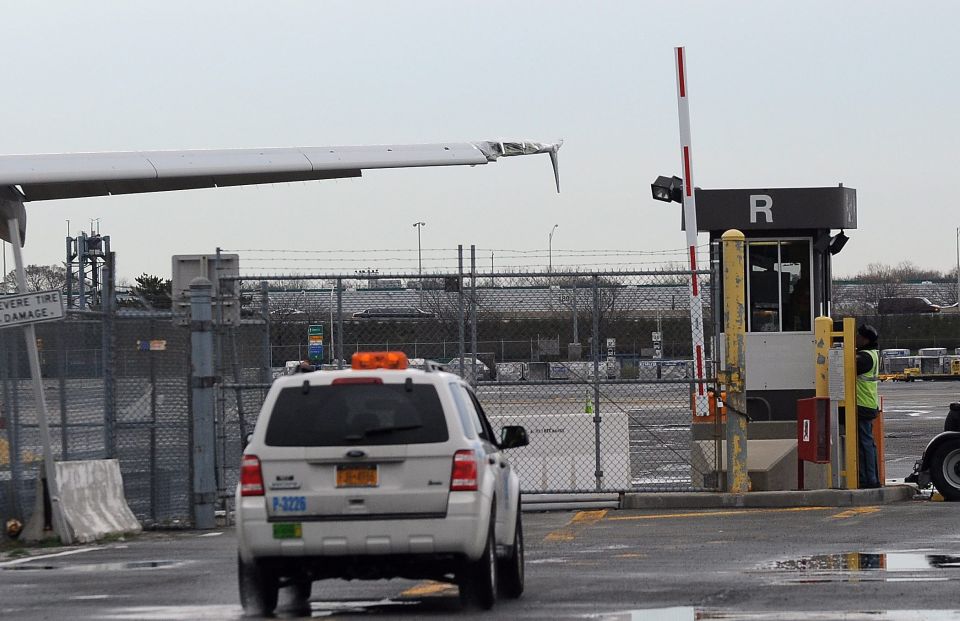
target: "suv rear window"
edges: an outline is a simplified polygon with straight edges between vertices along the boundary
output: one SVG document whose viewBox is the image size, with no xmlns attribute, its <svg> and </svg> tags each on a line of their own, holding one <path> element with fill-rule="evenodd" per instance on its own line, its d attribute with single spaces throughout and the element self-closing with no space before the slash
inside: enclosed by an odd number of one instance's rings
<svg viewBox="0 0 960 621">
<path fill-rule="evenodd" d="M 301 387 L 284 388 L 279 394 L 268 423 L 265 441 L 268 446 L 297 447 L 301 446 L 316 447 L 366 445 L 419 444 L 446 442 L 449 437 L 443 409 L 436 388 L 429 384 L 413 384 L 408 392 L 406 384 L 345 384 L 339 385 L 312 386 L 306 395 Z"/>
</svg>

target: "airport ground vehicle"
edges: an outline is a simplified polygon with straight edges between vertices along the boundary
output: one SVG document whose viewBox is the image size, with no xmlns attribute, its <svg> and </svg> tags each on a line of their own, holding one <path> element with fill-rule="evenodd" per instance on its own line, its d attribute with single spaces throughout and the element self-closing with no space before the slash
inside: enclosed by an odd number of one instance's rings
<svg viewBox="0 0 960 621">
<path fill-rule="evenodd" d="M 353 319 L 422 319 L 436 317 L 434 312 L 412 307 L 401 307 L 397 308 L 369 308 L 352 314 Z"/>
<path fill-rule="evenodd" d="M 916 463 L 914 473 L 905 480 L 915 483 L 922 489 L 932 484 L 948 501 L 960 501 L 960 403 L 951 403 L 944 427 L 944 431 L 933 438 L 926 447 L 920 460 Z"/>
<path fill-rule="evenodd" d="M 498 439 L 468 383 L 428 363 L 423 370 L 409 368 L 406 356 L 398 352 L 362 352 L 354 355 L 351 370 L 317 372 L 278 378 L 271 387 L 244 454 L 236 498 L 239 590 L 245 612 L 268 615 L 276 607 L 279 588 L 292 587 L 296 599 L 306 603 L 313 580 L 328 578 L 367 579 L 396 577 L 457 582 L 463 601 L 489 609 L 499 594 L 519 598 L 524 586 L 524 555 L 518 478 L 503 450 L 527 445 L 527 432 L 520 426 L 504 426 Z"/>
<path fill-rule="evenodd" d="M 932 303 L 929 299 L 922 297 L 891 297 L 889 298 L 882 298 L 878 301 L 877 310 L 878 314 L 898 314 L 921 313 L 929 313 L 940 312 L 940 306 Z"/>
</svg>

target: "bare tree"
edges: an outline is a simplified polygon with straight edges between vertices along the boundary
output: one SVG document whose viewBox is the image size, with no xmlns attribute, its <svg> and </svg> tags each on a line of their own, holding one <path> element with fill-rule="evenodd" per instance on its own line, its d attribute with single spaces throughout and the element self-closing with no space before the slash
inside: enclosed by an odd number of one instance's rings
<svg viewBox="0 0 960 621">
<path fill-rule="evenodd" d="M 29 265 L 24 268 L 28 291 L 57 290 L 64 290 L 66 282 L 66 268 L 62 265 Z M 6 291 L 17 291 L 17 279 L 15 269 L 6 274 L 3 280 L 3 286 Z"/>
</svg>

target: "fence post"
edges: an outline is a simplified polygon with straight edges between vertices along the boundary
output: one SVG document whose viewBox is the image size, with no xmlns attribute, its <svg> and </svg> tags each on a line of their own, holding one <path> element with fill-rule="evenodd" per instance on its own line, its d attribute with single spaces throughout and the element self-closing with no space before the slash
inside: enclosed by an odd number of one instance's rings
<svg viewBox="0 0 960 621">
<path fill-rule="evenodd" d="M 57 323 L 57 332 L 58 350 L 57 354 L 58 362 L 58 384 L 60 411 L 61 437 L 61 460 L 65 461 L 69 460 L 69 443 L 67 401 L 66 374 L 66 351 L 64 323 L 62 320 Z"/>
<path fill-rule="evenodd" d="M 11 475 L 10 479 L 11 517 L 23 518 L 19 506 L 19 488 L 21 480 L 21 474 L 18 435 L 19 420 L 18 411 L 18 405 L 15 400 L 16 390 L 11 390 L 11 366 L 14 354 L 8 335 L 10 331 L 3 331 L 0 335 L 0 344 L 2 344 L 0 367 L 3 383 L 3 398 L 8 444 L 8 451 L 10 471 Z"/>
<path fill-rule="evenodd" d="M 335 343 L 337 354 L 337 369 L 343 369 L 343 342 L 344 338 L 343 323 L 342 298 L 342 279 L 338 278 L 336 282 L 337 290 L 337 339 Z"/>
<path fill-rule="evenodd" d="M 461 243 L 458 247 L 458 328 L 459 332 L 458 345 L 459 366 L 460 376 L 465 379 L 465 334 L 464 303 L 463 280 L 463 247 Z"/>
<path fill-rule="evenodd" d="M 115 456 L 116 437 L 115 383 L 114 372 L 114 304 L 113 286 L 114 278 L 112 273 L 113 263 L 113 252 L 103 267 L 103 279 L 101 307 L 102 315 L 101 356 L 103 377 L 104 421 L 104 452 L 107 459 Z"/>
<path fill-rule="evenodd" d="M 477 310 L 476 287 L 476 249 L 475 245 L 471 245 L 471 287 L 470 306 L 471 340 L 472 366 L 471 383 L 476 387 L 477 379 Z"/>
<path fill-rule="evenodd" d="M 722 366 L 720 339 L 723 332 L 723 309 L 722 286 L 723 271 L 721 263 L 721 250 L 719 241 L 714 241 L 711 246 L 711 294 L 713 309 L 713 334 L 711 358 L 713 367 L 711 375 L 714 379 L 714 386 L 718 400 L 722 395 L 722 390 L 719 385 L 719 373 Z M 723 418 L 718 411 L 714 418 L 714 489 L 719 490 L 720 486 L 720 474 L 723 468 L 722 455 Z"/>
<path fill-rule="evenodd" d="M 156 525 L 159 493 L 157 462 L 157 395 L 156 352 L 147 350 L 149 362 L 150 400 L 149 460 L 150 464 L 150 514 L 154 524 Z M 149 319 L 149 337 L 152 342 L 155 338 L 156 324 L 155 319 Z"/>
<path fill-rule="evenodd" d="M 190 282 L 191 314 L 193 437 L 193 448 L 192 499 L 195 528 L 208 529 L 215 527 L 215 505 L 216 499 L 214 411 L 215 407 L 213 358 L 214 354 L 212 326 L 212 282 L 199 276 Z"/>
<path fill-rule="evenodd" d="M 262 346 L 262 359 L 261 382 L 265 384 L 271 383 L 272 379 L 272 362 L 271 339 L 271 326 L 269 310 L 269 290 L 267 281 L 260 281 L 261 299 L 261 313 L 264 323 Z"/>
<path fill-rule="evenodd" d="M 727 418 L 726 431 L 727 453 L 727 492 L 742 494 L 748 492 L 750 483 L 747 466 L 747 414 L 745 380 L 745 338 L 746 316 L 745 291 L 745 235 L 737 230 L 729 230 L 721 236 L 723 247 L 725 356 L 724 382 L 727 394 Z"/>
<path fill-rule="evenodd" d="M 602 487 L 603 472 L 601 458 L 601 425 L 600 390 L 599 358 L 600 354 L 599 337 L 600 301 L 599 278 L 595 274 L 592 281 L 593 297 L 592 349 L 594 373 L 594 416 L 593 420 L 595 427 L 595 468 L 596 488 L 599 492 Z"/>
</svg>

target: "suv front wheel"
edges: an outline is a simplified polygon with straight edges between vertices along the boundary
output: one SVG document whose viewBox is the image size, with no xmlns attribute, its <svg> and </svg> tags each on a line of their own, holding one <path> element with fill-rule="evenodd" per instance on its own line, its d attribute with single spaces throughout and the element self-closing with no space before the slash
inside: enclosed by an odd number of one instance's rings
<svg viewBox="0 0 960 621">
<path fill-rule="evenodd" d="M 272 615 L 277 605 L 278 599 L 279 583 L 276 577 L 269 572 L 262 563 L 255 561 L 245 564 L 238 554 L 238 582 L 241 604 L 245 614 L 251 616 L 268 616 Z"/>
<path fill-rule="evenodd" d="M 457 581 L 460 591 L 461 602 L 466 606 L 475 605 L 484 610 L 490 610 L 495 604 L 497 592 L 497 571 L 498 567 L 494 526 L 495 522 L 495 515 L 491 510 L 490 524 L 488 529 L 487 542 L 481 557 L 475 561 L 467 561 L 457 576 Z"/>
</svg>

